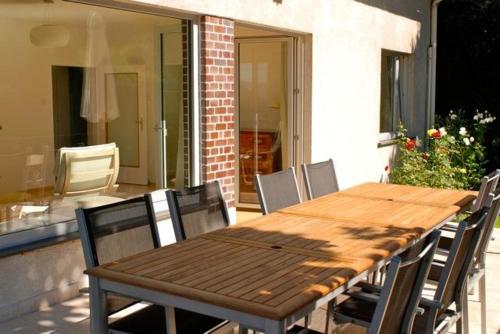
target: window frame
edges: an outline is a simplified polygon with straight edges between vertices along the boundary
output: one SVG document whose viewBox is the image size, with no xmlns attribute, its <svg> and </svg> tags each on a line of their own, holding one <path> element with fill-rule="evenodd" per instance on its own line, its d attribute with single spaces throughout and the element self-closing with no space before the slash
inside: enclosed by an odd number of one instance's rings
<svg viewBox="0 0 500 334">
<path fill-rule="evenodd" d="M 407 82 L 409 75 L 410 54 L 384 49 L 381 50 L 380 75 L 380 96 L 378 136 L 379 146 L 384 146 L 394 144 L 397 136 L 397 132 L 398 124 L 400 121 L 404 123 L 404 116 L 408 109 L 407 106 L 408 86 Z M 382 65 L 386 57 L 391 57 L 391 71 L 386 71 L 392 74 L 389 80 L 392 84 L 392 91 L 390 103 L 392 118 L 392 125 L 390 131 L 381 131 L 381 122 L 383 97 L 382 95 L 383 89 L 382 85 L 384 72 L 382 73 L 383 66 Z"/>
</svg>

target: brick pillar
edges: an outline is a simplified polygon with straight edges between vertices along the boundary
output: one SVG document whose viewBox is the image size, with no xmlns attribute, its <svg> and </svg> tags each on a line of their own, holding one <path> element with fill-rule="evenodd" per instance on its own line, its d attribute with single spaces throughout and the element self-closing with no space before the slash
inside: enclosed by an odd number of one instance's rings
<svg viewBox="0 0 500 334">
<path fill-rule="evenodd" d="M 234 45 L 234 22 L 223 18 L 208 16 L 202 16 L 200 28 L 201 36 L 201 135 L 202 141 L 201 148 L 202 182 L 219 180 L 222 185 L 226 200 L 229 207 L 234 206 L 235 193 L 235 108 L 234 98 L 235 94 L 234 71 L 235 60 Z"/>
</svg>

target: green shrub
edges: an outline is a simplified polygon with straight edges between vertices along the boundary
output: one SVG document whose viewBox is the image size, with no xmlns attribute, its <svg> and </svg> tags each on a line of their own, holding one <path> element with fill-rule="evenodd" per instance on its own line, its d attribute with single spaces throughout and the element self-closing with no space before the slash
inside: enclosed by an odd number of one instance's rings
<svg viewBox="0 0 500 334">
<path fill-rule="evenodd" d="M 391 183 L 442 188 L 467 189 L 476 189 L 479 185 L 482 177 L 485 173 L 484 166 L 485 162 L 484 147 L 484 134 L 487 126 L 496 119 L 486 112 L 480 114 L 477 110 L 473 119 L 469 121 L 470 129 L 465 128 L 466 120 L 463 111 L 455 112 L 451 111 L 439 128 L 429 129 L 424 144 L 417 138 L 408 137 L 406 129 L 400 124 L 397 138 L 399 151 L 396 166 L 389 175 Z"/>
</svg>

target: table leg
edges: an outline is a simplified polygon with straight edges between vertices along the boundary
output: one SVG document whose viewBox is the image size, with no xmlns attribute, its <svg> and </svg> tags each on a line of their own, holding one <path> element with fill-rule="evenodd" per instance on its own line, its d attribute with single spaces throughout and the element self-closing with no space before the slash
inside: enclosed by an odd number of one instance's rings
<svg viewBox="0 0 500 334">
<path fill-rule="evenodd" d="M 100 287 L 100 279 L 89 275 L 90 308 L 90 314 L 91 332 L 97 334 L 104 334 L 108 332 L 108 328 L 107 315 L 108 311 L 107 309 L 106 294 Z"/>
<path fill-rule="evenodd" d="M 166 306 L 168 307 L 165 307 L 166 312 L 167 330 L 167 334 L 176 334 L 176 328 L 175 311 L 174 307 L 170 306 Z"/>
<path fill-rule="evenodd" d="M 284 321 L 274 320 L 266 320 L 265 329 L 265 333 L 268 334 L 285 334 L 287 330 L 286 325 Z"/>
</svg>

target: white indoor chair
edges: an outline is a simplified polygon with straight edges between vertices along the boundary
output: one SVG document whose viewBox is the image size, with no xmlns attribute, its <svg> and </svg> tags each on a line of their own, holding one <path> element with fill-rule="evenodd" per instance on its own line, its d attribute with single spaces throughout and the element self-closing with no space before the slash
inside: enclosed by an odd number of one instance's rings
<svg viewBox="0 0 500 334">
<path fill-rule="evenodd" d="M 106 144 L 81 147 L 64 147 L 59 149 L 56 156 L 55 169 L 56 181 L 54 192 L 56 198 L 62 198 L 71 200 L 76 202 L 77 206 L 86 208 L 101 205 L 110 204 L 124 199 L 112 195 L 116 190 L 118 186 L 116 183 L 119 171 L 119 150 L 115 143 Z"/>
</svg>

